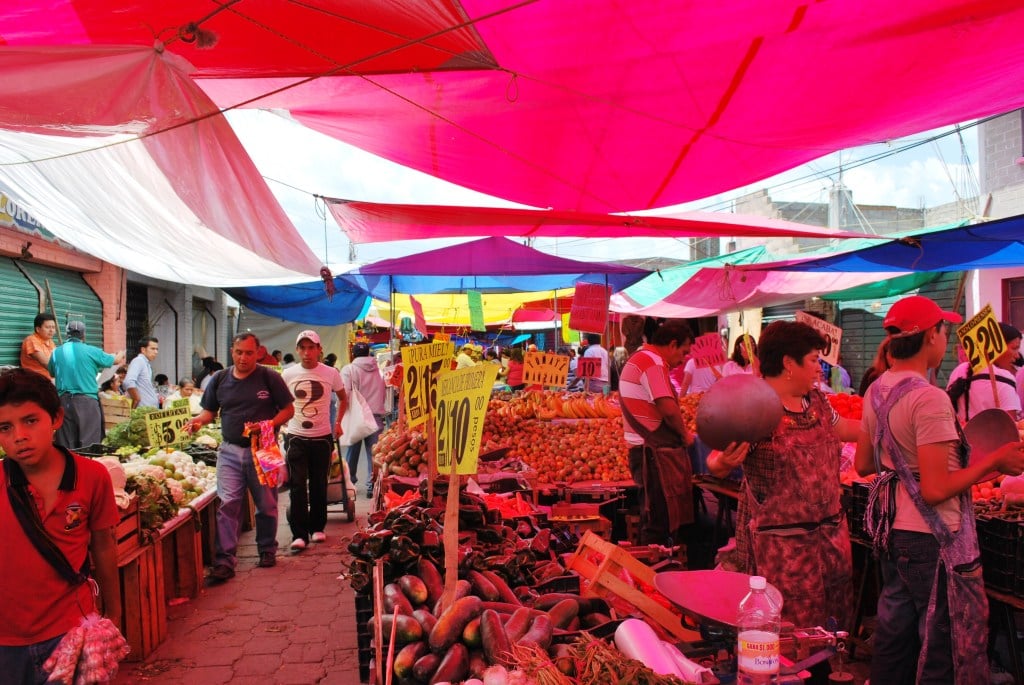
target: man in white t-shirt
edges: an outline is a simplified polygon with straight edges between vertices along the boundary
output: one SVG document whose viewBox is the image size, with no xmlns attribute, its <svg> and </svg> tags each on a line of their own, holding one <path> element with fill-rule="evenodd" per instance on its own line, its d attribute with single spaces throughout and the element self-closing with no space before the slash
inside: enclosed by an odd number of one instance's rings
<svg viewBox="0 0 1024 685">
<path fill-rule="evenodd" d="M 293 538 L 290 548 L 293 553 L 301 552 L 311 542 L 324 542 L 326 538 L 324 531 L 327 519 L 327 482 L 337 425 L 331 428 L 331 394 L 337 395 L 340 404 L 344 402 L 344 389 L 339 370 L 320 362 L 322 351 L 320 338 L 315 331 L 305 330 L 297 338 L 296 351 L 301 362 L 283 370 L 282 377 L 294 397 L 294 414 L 287 426 L 287 459 L 289 470 L 290 505 L 287 511 L 287 517 Z"/>
<path fill-rule="evenodd" d="M 585 389 L 590 392 L 603 392 L 604 388 L 609 382 L 609 353 L 601 344 L 601 335 L 592 333 L 587 335 L 587 339 L 588 343 L 582 355 L 583 358 L 595 358 L 600 360 L 599 370 L 597 374 L 589 378 L 588 386 Z"/>
<path fill-rule="evenodd" d="M 988 366 L 977 373 L 971 373 L 970 362 L 963 362 L 954 369 L 947 384 L 947 390 L 954 398 L 956 413 L 962 424 L 983 410 L 996 407 Z M 1022 406 L 1019 385 L 1015 377 L 1017 372 L 1014 363 L 1020 355 L 1021 331 L 1010 324 L 1001 321 L 999 325 L 1005 345 L 1004 351 L 992 361 L 995 380 L 995 394 L 998 399 L 998 407 L 1008 412 L 1014 420 L 1019 420 Z M 966 383 L 957 384 L 960 379 L 965 379 Z"/>
</svg>

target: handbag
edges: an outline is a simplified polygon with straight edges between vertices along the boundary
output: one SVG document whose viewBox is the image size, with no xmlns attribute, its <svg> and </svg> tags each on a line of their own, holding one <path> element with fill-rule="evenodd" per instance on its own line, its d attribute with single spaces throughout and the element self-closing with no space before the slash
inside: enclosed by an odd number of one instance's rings
<svg viewBox="0 0 1024 685">
<path fill-rule="evenodd" d="M 377 431 L 379 427 L 376 418 L 365 399 L 354 386 L 349 393 L 349 401 L 341 421 L 342 432 L 339 438 L 339 443 L 343 445 L 353 445 L 358 444 L 365 438 Z"/>
</svg>

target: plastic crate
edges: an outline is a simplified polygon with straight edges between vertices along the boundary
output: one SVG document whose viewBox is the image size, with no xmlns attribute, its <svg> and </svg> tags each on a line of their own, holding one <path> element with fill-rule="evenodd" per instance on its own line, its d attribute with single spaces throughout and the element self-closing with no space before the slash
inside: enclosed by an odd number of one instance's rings
<svg viewBox="0 0 1024 685">
<path fill-rule="evenodd" d="M 369 681 L 370 671 L 370 660 L 374 654 L 372 637 L 367 626 L 368 622 L 374 615 L 372 596 L 367 594 L 355 594 L 356 627 L 359 663 L 359 672 L 360 682 L 365 683 Z"/>
</svg>

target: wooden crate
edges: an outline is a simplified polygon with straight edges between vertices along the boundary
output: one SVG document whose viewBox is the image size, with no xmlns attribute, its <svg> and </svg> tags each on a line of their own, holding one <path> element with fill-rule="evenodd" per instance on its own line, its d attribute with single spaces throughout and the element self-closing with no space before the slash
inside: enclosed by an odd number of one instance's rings
<svg viewBox="0 0 1024 685">
<path fill-rule="evenodd" d="M 111 398 L 103 397 L 99 397 L 103 413 L 104 421 L 104 429 L 108 430 L 117 425 L 126 421 L 130 418 L 131 408 L 131 400 L 126 397 L 115 397 Z"/>
<path fill-rule="evenodd" d="M 554 527 L 565 528 L 578 536 L 584 536 L 588 531 L 606 540 L 610 539 L 612 526 L 611 521 L 600 514 L 600 504 L 590 504 L 557 502 L 552 504 L 549 519 L 550 524 Z"/>
<path fill-rule="evenodd" d="M 119 560 L 132 557 L 139 549 L 142 543 L 142 534 L 137 499 L 133 499 L 126 510 L 119 510 L 121 517 L 115 529 L 117 556 Z"/>
<path fill-rule="evenodd" d="M 131 661 L 141 661 L 151 654 L 167 636 L 167 622 L 163 575 L 162 546 L 158 544 L 147 544 L 138 549 L 134 556 L 119 563 L 119 581 L 122 604 L 121 630 L 131 649 L 127 659 Z"/>
<path fill-rule="evenodd" d="M 654 622 L 675 639 L 690 642 L 701 639 L 699 634 L 683 627 L 680 617 L 648 595 L 657 592 L 654 588 L 655 573 L 651 568 L 636 560 L 630 553 L 590 532 L 586 532 L 575 553 L 569 557 L 567 567 L 591 582 L 582 595 L 604 597 L 614 595 L 633 605 L 647 618 Z M 641 590 L 619 577 L 620 569 L 625 569 L 634 579 L 647 585 L 650 589 Z M 595 552 L 603 557 L 596 565 L 589 557 Z"/>
<path fill-rule="evenodd" d="M 203 550 L 201 530 L 196 513 L 186 509 L 184 513 L 165 523 L 158 542 L 162 549 L 164 595 L 167 600 L 178 598 L 195 598 L 199 596 L 203 583 Z"/>
</svg>

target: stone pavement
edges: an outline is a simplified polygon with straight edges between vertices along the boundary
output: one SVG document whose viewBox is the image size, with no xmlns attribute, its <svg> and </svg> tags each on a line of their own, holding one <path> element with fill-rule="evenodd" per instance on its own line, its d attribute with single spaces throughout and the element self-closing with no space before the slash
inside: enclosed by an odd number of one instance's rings
<svg viewBox="0 0 1024 685">
<path fill-rule="evenodd" d="M 280 495 L 277 566 L 267 569 L 256 567 L 257 555 L 253 531 L 242 532 L 235 578 L 221 585 L 205 588 L 198 598 L 169 606 L 167 639 L 142 662 L 123 662 L 115 684 L 148 683 L 153 685 L 198 684 L 352 685 L 359 682 L 354 596 L 346 581 L 340 581 L 348 538 L 365 524 L 370 505 L 361 487 L 355 522 L 349 523 L 341 505 L 329 506 L 326 543 L 312 545 L 296 556 L 288 552 L 291 537 L 286 521 L 287 493 Z"/>
</svg>

